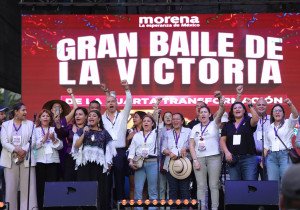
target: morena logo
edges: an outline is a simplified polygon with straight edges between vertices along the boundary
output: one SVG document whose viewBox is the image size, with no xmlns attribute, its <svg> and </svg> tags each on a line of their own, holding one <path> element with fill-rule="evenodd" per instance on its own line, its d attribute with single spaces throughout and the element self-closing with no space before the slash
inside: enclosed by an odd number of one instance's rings
<svg viewBox="0 0 300 210">
<path fill-rule="evenodd" d="M 139 24 L 182 24 L 186 23 L 191 24 L 199 24 L 199 17 L 195 16 L 163 16 L 165 17 L 160 16 L 154 17 L 149 16 L 147 17 L 139 17 Z"/>
</svg>

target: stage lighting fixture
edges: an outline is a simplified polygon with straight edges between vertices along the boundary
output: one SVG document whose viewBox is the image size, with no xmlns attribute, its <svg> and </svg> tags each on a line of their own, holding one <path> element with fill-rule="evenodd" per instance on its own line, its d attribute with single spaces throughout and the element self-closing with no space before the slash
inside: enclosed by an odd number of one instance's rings
<svg viewBox="0 0 300 210">
<path fill-rule="evenodd" d="M 129 203 L 131 206 L 135 204 L 135 201 L 134 200 L 130 200 Z"/>
<path fill-rule="evenodd" d="M 118 202 L 118 210 L 123 209 L 126 207 L 154 207 L 152 206 L 161 207 L 171 207 L 169 206 L 178 207 L 195 207 L 199 210 L 200 210 L 200 201 L 199 201 L 195 199 L 192 200 L 186 199 L 183 200 L 179 199 L 174 200 L 172 199 L 167 200 L 163 199 L 162 200 L 156 199 L 148 199 L 144 200 L 138 199 L 140 200 L 122 200 Z"/>
<path fill-rule="evenodd" d="M 166 203 L 166 200 L 164 199 L 163 198 L 160 202 L 160 203 L 163 207 Z"/>
<path fill-rule="evenodd" d="M 151 203 L 149 199 L 147 199 L 147 201 L 146 199 L 144 203 L 147 205 L 149 205 Z"/>
<path fill-rule="evenodd" d="M 0 209 L 5 209 L 9 210 L 9 203 L 7 202 L 0 202 Z"/>
<path fill-rule="evenodd" d="M 125 206 L 127 204 L 127 200 L 125 199 L 121 201 L 121 204 Z"/>
<path fill-rule="evenodd" d="M 170 206 L 174 204 L 172 203 L 174 203 L 172 199 L 169 199 L 167 203 L 169 204 L 167 205 L 171 205 Z"/>
<path fill-rule="evenodd" d="M 197 204 L 197 200 L 196 199 L 192 199 L 191 202 L 192 205 L 196 205 Z"/>
</svg>

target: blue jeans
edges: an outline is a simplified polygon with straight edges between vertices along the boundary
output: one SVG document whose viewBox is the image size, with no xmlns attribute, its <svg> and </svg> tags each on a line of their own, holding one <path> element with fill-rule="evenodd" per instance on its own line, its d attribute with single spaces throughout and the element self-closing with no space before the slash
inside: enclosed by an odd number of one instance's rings
<svg viewBox="0 0 300 210">
<path fill-rule="evenodd" d="M 280 150 L 282 151 L 271 152 L 267 155 L 266 159 L 266 163 L 268 174 L 268 180 L 278 180 L 280 184 L 280 181 L 283 175 L 287 169 L 292 163 L 288 155 L 288 150 Z"/>
<path fill-rule="evenodd" d="M 143 189 L 145 181 L 147 178 L 148 189 L 149 199 L 158 199 L 157 182 L 158 174 L 158 170 L 157 166 L 158 166 L 156 159 L 154 160 L 145 160 L 142 168 L 139 169 L 135 171 L 134 180 L 135 186 L 134 195 L 134 199 L 142 199 L 143 193 Z M 158 208 L 156 207 L 149 207 L 149 210 L 155 210 Z M 143 209 L 140 207 L 136 208 L 134 209 Z"/>
<path fill-rule="evenodd" d="M 230 180 L 257 180 L 257 172 L 258 174 L 257 165 L 257 160 L 256 155 L 237 155 L 235 156 L 237 160 L 237 161 L 235 165 L 231 166 L 229 166 L 229 170 Z"/>
</svg>

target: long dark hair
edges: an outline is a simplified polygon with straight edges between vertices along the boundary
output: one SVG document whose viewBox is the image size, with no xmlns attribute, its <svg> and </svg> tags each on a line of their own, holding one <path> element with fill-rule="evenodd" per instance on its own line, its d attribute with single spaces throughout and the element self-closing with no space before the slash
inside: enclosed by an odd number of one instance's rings
<svg viewBox="0 0 300 210">
<path fill-rule="evenodd" d="M 85 115 L 88 116 L 89 113 L 88 112 L 86 108 L 82 107 L 77 107 L 74 112 L 73 118 L 75 119 L 75 115 L 77 111 L 78 110 L 82 110 Z M 76 126 L 76 122 L 74 119 L 74 123 Z M 87 120 L 86 119 L 85 126 L 87 124 Z M 101 118 L 102 120 L 102 117 Z"/>
<path fill-rule="evenodd" d="M 229 122 L 235 122 L 235 118 L 233 114 L 233 109 L 236 104 L 240 104 L 243 108 L 245 112 L 244 114 L 244 118 L 247 118 L 248 117 L 248 113 L 246 108 L 244 104 L 241 102 L 234 102 L 231 106 L 230 111 L 228 117 Z"/>
<path fill-rule="evenodd" d="M 142 120 L 144 116 L 147 115 L 146 112 L 142 111 L 136 111 L 133 115 L 133 116 L 137 114 Z M 134 124 L 132 128 L 135 128 Z"/>
<path fill-rule="evenodd" d="M 22 106 L 26 106 L 25 105 L 23 102 L 19 102 L 17 103 L 12 106 L 12 110 L 10 111 L 9 115 L 11 119 L 15 117 L 15 111 L 16 111 L 20 110 Z"/>
<path fill-rule="evenodd" d="M 96 113 L 100 120 L 98 126 L 100 129 L 104 130 L 104 127 L 101 114 L 98 110 L 92 110 L 88 113 L 90 114 L 92 112 Z"/>
<path fill-rule="evenodd" d="M 285 111 L 282 105 L 278 104 L 276 104 L 272 107 L 270 115 L 270 121 L 271 123 L 275 122 L 275 118 L 273 116 L 273 111 L 275 107 L 280 107 L 282 109 L 283 113 L 283 118 L 282 118 L 280 123 L 280 127 L 284 124 L 285 120 Z"/>
</svg>

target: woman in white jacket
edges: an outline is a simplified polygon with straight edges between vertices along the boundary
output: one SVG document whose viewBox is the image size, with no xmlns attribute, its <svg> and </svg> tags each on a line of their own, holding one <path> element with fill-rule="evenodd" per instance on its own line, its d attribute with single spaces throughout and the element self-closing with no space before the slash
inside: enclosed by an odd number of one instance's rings
<svg viewBox="0 0 300 210">
<path fill-rule="evenodd" d="M 37 193 L 37 197 L 38 205 L 39 209 L 43 209 L 43 198 L 44 194 L 45 182 L 58 181 L 59 176 L 58 174 L 60 161 L 59 156 L 58 150 L 62 149 L 63 145 L 63 142 L 57 138 L 57 134 L 55 132 L 55 127 L 51 127 L 53 119 L 49 110 L 44 109 L 39 113 L 34 134 L 35 145 L 36 159 L 37 164 L 36 165 L 36 173 Z"/>
<path fill-rule="evenodd" d="M 13 119 L 5 122 L 2 124 L 1 135 L 1 141 L 3 148 L 1 154 L 0 165 L 4 167 L 4 173 L 6 184 L 6 200 L 10 205 L 10 210 L 17 210 L 18 202 L 18 190 L 20 190 L 20 210 L 26 210 L 27 208 L 28 183 L 29 169 L 29 159 L 27 154 L 29 149 L 29 141 L 32 134 L 33 128 L 33 122 L 26 119 L 27 112 L 26 107 L 23 103 L 18 103 L 13 106 L 12 115 L 13 113 Z M 32 160 L 30 170 L 31 170 L 30 189 L 29 205 L 29 209 L 37 209 L 36 190 L 36 180 L 35 167 L 36 163 L 32 152 L 31 154 Z"/>
</svg>

